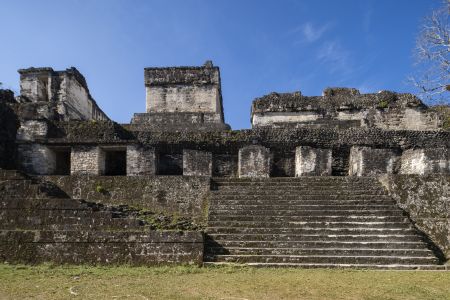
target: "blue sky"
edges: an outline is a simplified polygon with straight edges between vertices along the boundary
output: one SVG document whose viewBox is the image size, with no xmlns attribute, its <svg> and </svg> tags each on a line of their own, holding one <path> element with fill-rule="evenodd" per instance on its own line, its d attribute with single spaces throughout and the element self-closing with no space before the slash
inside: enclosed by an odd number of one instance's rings
<svg viewBox="0 0 450 300">
<path fill-rule="evenodd" d="M 199 65 L 210 59 L 221 68 L 222 86 L 226 121 L 235 129 L 250 128 L 250 106 L 253 99 L 274 91 L 281 92 L 300 91 L 305 95 L 320 95 L 324 88 L 330 86 L 358 87 L 362 92 L 376 92 L 383 89 L 404 92 L 413 90 L 406 83 L 406 77 L 412 73 L 414 59 L 412 54 L 418 29 L 423 17 L 440 4 L 440 0 L 275 0 L 271 1 L 259 0 L 141 0 L 38 0 L 0 0 L 1 13 L 0 24 L 1 45 L 0 50 L 0 80 L 4 87 L 19 91 L 18 68 L 48 66 L 58 71 L 74 65 L 85 75 L 92 95 L 107 114 L 117 122 L 128 123 L 134 112 L 145 112 L 145 90 L 143 80 L 143 68 L 153 66 Z"/>
</svg>

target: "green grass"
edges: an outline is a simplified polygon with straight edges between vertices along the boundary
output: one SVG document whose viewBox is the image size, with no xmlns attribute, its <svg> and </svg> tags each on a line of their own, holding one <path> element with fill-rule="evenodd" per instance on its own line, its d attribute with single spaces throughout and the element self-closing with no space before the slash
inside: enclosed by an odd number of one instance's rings
<svg viewBox="0 0 450 300">
<path fill-rule="evenodd" d="M 168 267 L 103 267 L 38 265 L 40 266 L 0 265 L 0 299 L 151 299 L 403 299 L 450 299 L 450 272 L 434 271 L 383 271 L 304 269 L 262 269 L 231 267 L 203 268 L 190 266 Z"/>
</svg>

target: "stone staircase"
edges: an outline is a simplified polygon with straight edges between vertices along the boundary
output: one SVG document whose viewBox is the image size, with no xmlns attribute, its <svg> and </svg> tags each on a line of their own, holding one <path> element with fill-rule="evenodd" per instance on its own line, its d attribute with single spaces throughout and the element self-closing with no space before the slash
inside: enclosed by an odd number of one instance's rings
<svg viewBox="0 0 450 300">
<path fill-rule="evenodd" d="M 0 170 L 0 262 L 15 263 L 40 263 L 45 262 L 79 264 L 116 264 L 149 265 L 191 261 L 198 255 L 200 261 L 203 251 L 203 241 L 200 233 L 169 232 L 152 230 L 144 221 L 122 207 L 113 207 L 71 198 L 51 183 L 43 182 L 36 178 L 30 178 L 15 170 Z"/>
<path fill-rule="evenodd" d="M 242 179 L 214 179 L 206 234 L 204 264 L 208 265 L 236 263 L 257 266 L 284 267 L 324 268 L 343 267 L 393 269 L 444 269 L 432 250 L 433 246 L 427 238 L 416 229 L 405 214 L 388 195 L 376 178 L 362 177 L 303 177 L 298 178 Z"/>
</svg>

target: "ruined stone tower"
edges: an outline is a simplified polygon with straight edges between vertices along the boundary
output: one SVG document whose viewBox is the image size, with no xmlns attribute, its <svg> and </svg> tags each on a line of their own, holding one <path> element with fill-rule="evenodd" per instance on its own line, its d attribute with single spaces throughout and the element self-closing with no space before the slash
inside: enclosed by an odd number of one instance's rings
<svg viewBox="0 0 450 300">
<path fill-rule="evenodd" d="M 142 114 L 135 114 L 131 124 L 148 125 L 148 128 L 168 131 L 173 130 L 220 130 L 229 129 L 229 126 L 224 123 L 224 118 L 219 67 L 213 66 L 212 61 L 207 61 L 204 66 L 199 67 L 146 68 L 144 73 L 146 92 L 146 113 Z"/>
</svg>

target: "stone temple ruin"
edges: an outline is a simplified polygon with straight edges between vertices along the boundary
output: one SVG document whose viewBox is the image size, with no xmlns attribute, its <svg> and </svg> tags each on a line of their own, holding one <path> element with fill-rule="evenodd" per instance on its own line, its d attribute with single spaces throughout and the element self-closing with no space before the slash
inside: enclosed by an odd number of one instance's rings
<svg viewBox="0 0 450 300">
<path fill-rule="evenodd" d="M 92 98 L 84 77 L 74 68 L 59 72 L 49 68 L 20 69 L 20 95 L 16 96 L 9 90 L 0 90 L 0 260 L 10 263 L 37 263 L 41 262 L 146 265 L 175 263 L 216 264 L 237 263 L 268 266 L 389 268 L 404 269 L 446 269 L 445 261 L 450 257 L 450 133 L 447 120 L 436 109 L 428 107 L 413 95 L 385 91 L 365 95 L 352 88 L 326 88 L 321 96 L 305 96 L 300 93 L 272 93 L 254 100 L 251 109 L 252 130 L 233 130 L 225 123 L 219 68 L 209 62 L 199 67 L 145 68 L 146 112 L 135 114 L 129 124 L 118 124 L 110 120 Z"/>
</svg>

